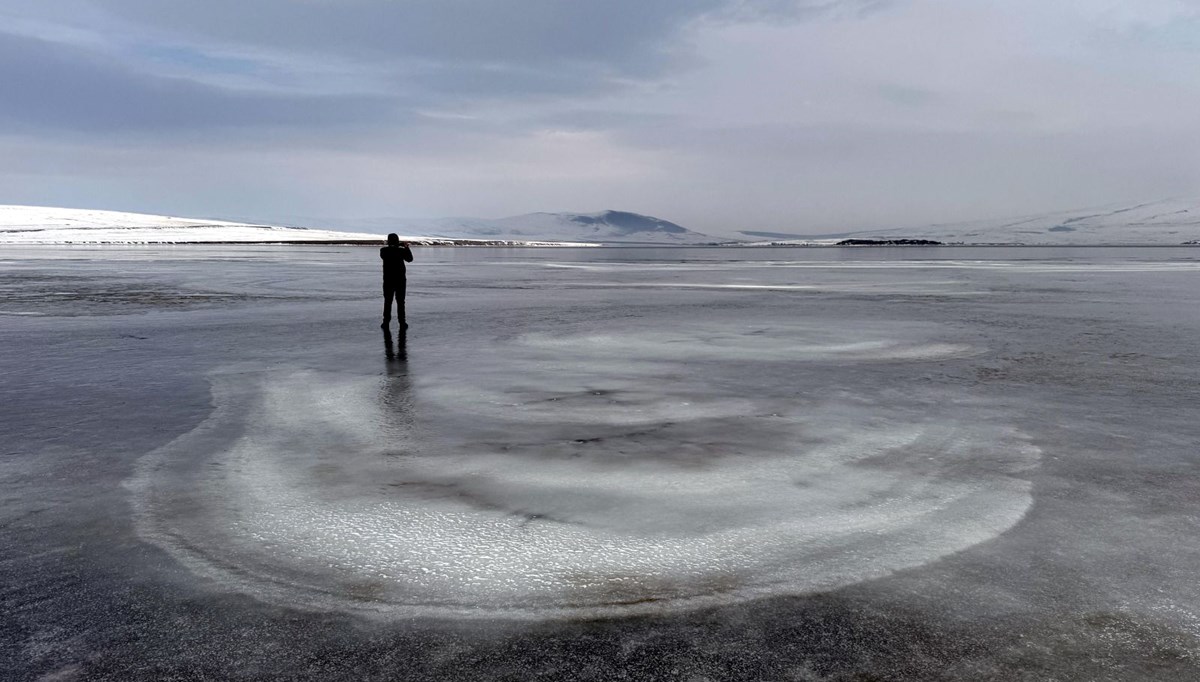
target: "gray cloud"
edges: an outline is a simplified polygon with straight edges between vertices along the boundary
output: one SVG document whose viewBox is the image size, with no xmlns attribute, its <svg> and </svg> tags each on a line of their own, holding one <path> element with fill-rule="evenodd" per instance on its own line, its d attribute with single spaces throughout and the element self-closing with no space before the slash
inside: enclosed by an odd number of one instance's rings
<svg viewBox="0 0 1200 682">
<path fill-rule="evenodd" d="M 620 86 L 592 67 L 574 64 L 557 65 L 551 68 L 537 68 L 521 65 L 462 63 L 440 63 L 426 65 L 395 77 L 397 88 L 412 92 L 431 103 L 440 103 L 448 101 L 506 99 L 560 95 L 595 94 L 620 90 Z"/>
<path fill-rule="evenodd" d="M 7 92 L 0 104 L 0 119 L 12 126 L 124 132 L 280 126 L 302 127 L 412 121 L 401 112 L 444 107 L 463 102 L 573 96 L 619 91 L 628 79 L 656 77 L 676 63 L 677 33 L 692 19 L 720 8 L 725 0 L 613 0 L 599 3 L 534 0 L 513 3 L 473 0 L 298 2 L 291 0 L 212 0 L 201 4 L 135 0 L 64 0 L 63 4 L 19 1 L 0 13 L 34 27 L 19 35 L 0 32 L 0 74 Z M 318 94 L 338 91 L 337 98 Z"/>
<path fill-rule="evenodd" d="M 172 3 L 155 0 L 113 0 L 103 7 L 128 21 L 180 35 L 232 44 L 354 56 L 369 59 L 423 59 L 436 61 L 521 64 L 553 68 L 546 60 L 603 64 L 622 73 L 645 73 L 661 63 L 661 54 L 671 35 L 688 19 L 721 7 L 723 0 L 606 0 L 602 2 L 562 2 L 558 0 L 523 0 L 519 2 L 497 2 L 493 0 L 344 0 L 337 2 L 295 2 L 291 0 L 208 0 L 202 3 Z"/>
<path fill-rule="evenodd" d="M 184 129 L 214 129 L 244 127 L 338 126 L 375 122 L 392 117 L 394 104 L 381 98 L 309 97 L 227 90 L 182 79 L 149 75 L 131 70 L 120 63 L 85 50 L 29 38 L 0 34 L 0 83 L 4 83 L 4 94 L 0 101 L 0 119 L 10 128 L 72 130 L 90 132 L 156 132 Z"/>
<path fill-rule="evenodd" d="M 927 89 L 911 87 L 893 84 L 878 85 L 877 91 L 880 96 L 886 100 L 893 103 L 908 106 L 924 106 L 937 103 L 943 98 L 937 93 Z"/>
<path fill-rule="evenodd" d="M 721 9 L 718 15 L 728 20 L 741 21 L 760 21 L 771 22 L 804 20 L 822 16 L 859 17 L 884 9 L 894 4 L 895 0 L 734 0 Z"/>
<path fill-rule="evenodd" d="M 402 88 L 491 97 L 503 92 L 513 96 L 542 93 L 590 92 L 609 88 L 614 81 L 655 78 L 689 62 L 680 34 L 700 18 L 716 22 L 767 21 L 802 18 L 831 13 L 859 15 L 883 5 L 889 0 L 606 0 L 599 2 L 460 0 L 319 0 L 303 2 L 292 0 L 208 0 L 202 3 L 180 3 L 155 0 L 65 0 L 55 3 L 14 0 L 21 16 L 39 18 L 51 24 L 70 25 L 72 15 L 88 18 L 76 28 L 149 44 L 149 49 L 134 47 L 135 52 L 169 59 L 172 54 L 198 68 L 218 68 L 222 62 L 249 65 L 248 55 L 270 60 L 272 69 L 292 67 L 301 73 L 323 58 L 340 60 L 343 68 L 386 74 L 407 79 Z"/>
<path fill-rule="evenodd" d="M 357 0 L 297 2 L 293 0 L 209 0 L 203 3 L 175 3 L 153 0 L 64 0 L 58 4 L 15 0 L 0 16 L 24 31 L 9 34 L 0 24 L 0 74 L 8 88 L 0 112 L 8 124 L 84 130 L 147 131 L 275 126 L 308 127 L 414 120 L 404 113 L 483 102 L 595 96 L 622 92 L 633 82 L 660 79 L 676 70 L 699 67 L 681 33 L 701 18 L 713 23 L 796 19 L 840 10 L 857 14 L 879 6 L 884 0 L 612 0 L 597 2 L 458 0 Z"/>
</svg>

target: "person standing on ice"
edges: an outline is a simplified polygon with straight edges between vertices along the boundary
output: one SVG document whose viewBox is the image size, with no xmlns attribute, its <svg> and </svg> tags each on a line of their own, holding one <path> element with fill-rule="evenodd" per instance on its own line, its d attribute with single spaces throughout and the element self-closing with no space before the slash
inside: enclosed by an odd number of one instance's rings
<svg viewBox="0 0 1200 682">
<path fill-rule="evenodd" d="M 413 261 L 413 255 L 408 245 L 400 242 L 398 236 L 394 233 L 389 233 L 387 237 L 387 245 L 379 250 L 383 268 L 383 284 L 384 304 L 383 321 L 380 327 L 387 328 L 391 318 L 391 311 L 393 296 L 396 302 L 398 324 L 401 329 L 407 328 L 405 313 L 406 274 L 405 263 Z"/>
</svg>

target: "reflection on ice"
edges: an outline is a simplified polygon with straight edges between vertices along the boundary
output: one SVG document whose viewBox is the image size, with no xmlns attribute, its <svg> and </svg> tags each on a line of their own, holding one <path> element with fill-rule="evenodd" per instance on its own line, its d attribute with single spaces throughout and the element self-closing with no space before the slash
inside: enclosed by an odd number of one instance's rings
<svg viewBox="0 0 1200 682">
<path fill-rule="evenodd" d="M 135 482 L 141 531 L 195 569 L 265 598 L 325 608 L 353 608 L 408 615 L 560 617 L 663 611 L 762 596 L 824 590 L 916 566 L 993 537 L 1018 521 L 1030 503 L 1029 485 L 1020 473 L 1036 463 L 1038 452 L 1007 424 L 1004 411 L 970 396 L 840 388 L 798 398 L 790 381 L 744 377 L 748 365 L 794 366 L 796 362 L 933 359 L 971 352 L 971 348 L 928 338 L 937 330 L 863 325 L 816 332 L 800 326 L 740 330 L 709 328 L 524 335 L 488 356 L 414 379 L 400 370 L 378 378 L 304 372 L 251 378 L 238 374 L 213 379 L 217 410 L 204 425 L 146 459 Z M 683 371 L 682 359 L 698 362 L 704 371 Z"/>
</svg>

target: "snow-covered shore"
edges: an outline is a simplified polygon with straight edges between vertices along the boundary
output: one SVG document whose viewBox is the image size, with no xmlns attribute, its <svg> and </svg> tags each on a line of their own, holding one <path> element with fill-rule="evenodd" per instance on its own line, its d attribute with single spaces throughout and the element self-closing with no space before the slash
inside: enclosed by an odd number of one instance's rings
<svg viewBox="0 0 1200 682">
<path fill-rule="evenodd" d="M 383 243 L 384 234 L 352 232 L 198 219 L 112 211 L 12 205 L 0 205 L 0 246 L 10 245 L 125 244 L 307 244 L 311 243 L 362 244 Z M 590 243 L 576 242 L 442 238 L 417 235 L 400 235 L 403 241 L 425 245 L 571 246 L 594 246 Z"/>
</svg>

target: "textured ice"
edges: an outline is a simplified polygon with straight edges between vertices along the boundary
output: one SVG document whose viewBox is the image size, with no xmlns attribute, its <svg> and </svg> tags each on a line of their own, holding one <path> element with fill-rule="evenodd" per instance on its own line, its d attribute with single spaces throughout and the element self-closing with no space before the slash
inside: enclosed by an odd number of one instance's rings
<svg viewBox="0 0 1200 682">
<path fill-rule="evenodd" d="M 1032 502 L 1024 471 L 1038 462 L 1038 450 L 1007 422 L 1004 408 L 946 390 L 843 389 L 812 396 L 761 378 L 783 364 L 929 361 L 979 350 L 940 340 L 937 327 L 860 322 L 833 329 L 797 324 L 760 327 L 689 325 L 523 334 L 439 373 L 353 376 L 313 371 L 214 374 L 215 412 L 203 425 L 144 460 L 134 483 L 141 531 L 194 569 L 267 599 L 322 608 L 364 609 L 385 614 L 535 617 L 586 616 L 668 611 L 770 595 L 817 592 L 915 567 L 994 537 L 1017 523 Z"/>
<path fill-rule="evenodd" d="M 931 341 L 920 335 L 921 330 L 892 323 L 885 328 L 867 323 L 842 324 L 835 328 L 823 328 L 818 325 L 776 324 L 767 326 L 740 328 L 713 328 L 702 325 L 681 326 L 635 333 L 574 335 L 528 334 L 521 341 L 526 345 L 561 353 L 578 352 L 591 359 L 652 360 L 702 359 L 719 360 L 841 360 L 882 361 L 900 359 L 930 359 L 974 354 L 977 350 L 966 344 Z M 899 336 L 907 331 L 911 338 Z"/>
</svg>

